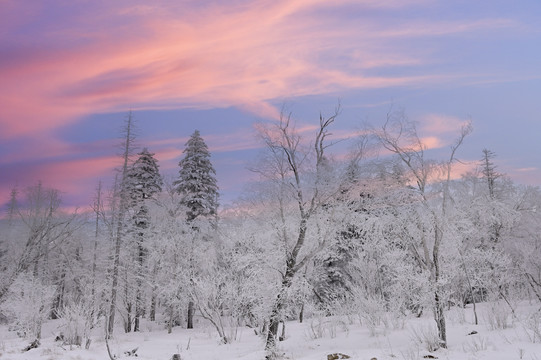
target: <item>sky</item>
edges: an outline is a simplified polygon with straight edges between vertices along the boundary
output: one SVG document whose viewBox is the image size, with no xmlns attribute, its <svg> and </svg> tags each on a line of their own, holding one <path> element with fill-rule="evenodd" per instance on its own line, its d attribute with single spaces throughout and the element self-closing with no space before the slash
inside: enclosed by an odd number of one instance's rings
<svg viewBox="0 0 541 360">
<path fill-rule="evenodd" d="M 110 184 L 116 167 L 121 164 L 118 147 L 123 120 L 131 108 L 138 126 L 138 144 L 156 154 L 163 175 L 175 177 L 186 141 L 197 128 L 210 148 L 224 206 L 231 203 L 241 192 L 245 183 L 257 177 L 246 168 L 254 164 L 262 148 L 253 124 L 276 121 L 283 107 L 291 111 L 301 130 L 318 123 L 319 113 L 330 116 L 339 101 L 342 109 L 334 131 L 337 137 L 350 138 L 366 124 L 381 126 L 390 107 L 404 109 L 436 156 L 445 153 L 464 121 L 471 119 L 474 129 L 457 156 L 468 165 L 476 163 L 485 147 L 496 153 L 497 168 L 518 183 L 541 186 L 541 1 L 465 0 L 441 1 L 429 0 L 176 0 L 172 1 L 104 0 L 68 0 L 34 1 L 0 0 L 0 204 L 8 202 L 11 188 L 23 189 L 39 182 L 62 191 L 64 206 L 85 208 L 91 204 L 98 181 Z"/>
</svg>

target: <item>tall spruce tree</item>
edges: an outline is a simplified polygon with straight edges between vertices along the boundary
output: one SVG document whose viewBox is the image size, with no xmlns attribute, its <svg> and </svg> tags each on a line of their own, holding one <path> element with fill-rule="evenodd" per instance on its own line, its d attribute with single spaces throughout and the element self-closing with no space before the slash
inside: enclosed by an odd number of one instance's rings
<svg viewBox="0 0 541 360">
<path fill-rule="evenodd" d="M 144 307 L 142 283 L 145 276 L 144 271 L 145 253 L 144 241 L 147 230 L 150 225 L 150 218 L 149 209 L 146 203 L 162 190 L 163 181 L 159 173 L 159 168 L 153 153 L 152 154 L 145 147 L 142 152 L 138 154 L 137 160 L 130 166 L 127 176 L 127 184 L 130 202 L 130 207 L 133 212 L 132 223 L 134 236 L 136 243 L 136 261 L 137 267 L 134 331 L 140 331 L 140 319 L 144 314 Z"/>
<path fill-rule="evenodd" d="M 189 224 L 198 218 L 211 218 L 217 216 L 218 200 L 218 189 L 217 182 L 215 177 L 216 173 L 210 161 L 210 155 L 207 145 L 201 137 L 199 131 L 195 130 L 186 144 L 184 152 L 184 157 L 179 163 L 180 168 L 179 173 L 179 178 L 173 183 L 175 190 L 180 196 L 180 205 L 186 207 L 186 218 Z M 188 304 L 187 329 L 193 328 L 194 303 L 192 299 Z M 190 263 L 190 273 L 195 273 L 195 267 L 191 258 Z M 193 225 L 193 230 L 198 231 L 197 225 Z"/>
<path fill-rule="evenodd" d="M 181 204 L 187 208 L 187 220 L 190 222 L 201 216 L 206 217 L 214 216 L 217 214 L 218 202 L 218 189 L 217 182 L 215 177 L 216 173 L 211 163 L 208 148 L 198 130 L 195 130 L 186 144 L 184 152 L 185 156 L 179 163 L 180 168 L 179 175 L 179 179 L 174 182 L 175 189 L 181 196 Z"/>
</svg>

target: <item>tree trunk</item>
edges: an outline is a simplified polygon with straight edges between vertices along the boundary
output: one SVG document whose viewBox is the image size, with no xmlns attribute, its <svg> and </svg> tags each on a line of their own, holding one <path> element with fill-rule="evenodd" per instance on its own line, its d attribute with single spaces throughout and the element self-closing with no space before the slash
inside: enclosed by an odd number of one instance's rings
<svg viewBox="0 0 541 360">
<path fill-rule="evenodd" d="M 153 288 L 151 299 L 150 311 L 149 316 L 150 321 L 155 321 L 156 311 L 156 296 L 155 291 Z"/>
<path fill-rule="evenodd" d="M 173 321 L 173 307 L 171 306 L 169 306 L 169 313 L 168 330 L 168 334 L 170 334 L 172 333 Z"/>
<path fill-rule="evenodd" d="M 109 337 L 113 335 L 118 287 L 119 270 L 120 260 L 120 251 L 121 247 L 124 221 L 125 214 L 127 206 L 126 181 L 128 168 L 129 154 L 130 156 L 133 141 L 132 128 L 132 113 L 131 110 L 128 114 L 126 121 L 126 134 L 124 146 L 123 159 L 122 175 L 119 192 L 117 195 L 119 196 L 119 206 L 117 216 L 116 231 L 114 239 L 115 245 L 113 264 L 111 295 L 111 300 L 109 314 L 107 334 Z"/>
<path fill-rule="evenodd" d="M 125 321 L 124 326 L 126 334 L 127 333 L 131 332 L 132 328 L 131 329 L 132 323 L 132 303 L 129 299 L 128 278 L 128 271 L 126 268 L 125 273 L 125 280 L 124 293 L 126 304 L 126 312 L 127 312 Z"/>
<path fill-rule="evenodd" d="M 138 263 L 137 286 L 136 292 L 135 315 L 134 332 L 140 331 L 140 319 L 144 313 L 144 309 L 142 295 L 142 282 L 143 272 L 144 254 L 144 250 L 142 244 L 143 238 L 143 234 L 139 234 L 138 253 Z"/>
<path fill-rule="evenodd" d="M 113 335 L 116 309 L 116 304 L 118 287 L 119 267 L 120 256 L 121 236 L 117 235 L 115 240 L 115 250 L 113 262 L 112 284 L 111 289 L 111 299 L 109 313 L 107 332 L 107 336 L 110 337 Z"/>
<path fill-rule="evenodd" d="M 436 227 L 435 236 L 435 242 L 433 250 L 433 284 L 435 291 L 434 296 L 435 304 L 434 315 L 437 326 L 439 339 L 440 339 L 440 346 L 443 348 L 447 348 L 446 330 L 446 325 L 444 313 L 444 304 L 441 298 L 440 293 L 439 285 L 438 285 L 440 269 L 439 266 L 439 246 L 441 238 L 437 236 L 443 236 L 443 234 L 439 232 Z"/>
<path fill-rule="evenodd" d="M 194 305 L 193 301 L 190 301 L 188 305 L 188 310 L 187 325 L 187 329 L 193 329 L 193 321 L 194 309 Z"/>
<path fill-rule="evenodd" d="M 66 283 L 65 278 L 66 274 L 65 270 L 63 270 L 60 279 L 60 286 L 58 290 L 57 296 L 55 297 L 51 311 L 51 319 L 58 319 L 58 315 L 59 311 L 63 308 L 64 304 L 65 284 Z"/>
<path fill-rule="evenodd" d="M 156 279 L 157 267 L 159 263 L 159 259 L 157 265 L 156 263 L 153 267 L 152 273 L 152 277 L 151 296 L 151 301 L 149 314 L 149 318 L 151 321 L 155 321 L 156 317 L 157 297 L 157 283 Z"/>
<path fill-rule="evenodd" d="M 126 334 L 127 333 L 131 332 L 132 316 L 132 304 L 130 303 L 128 303 L 126 308 L 127 312 L 125 323 L 124 326 Z"/>
<path fill-rule="evenodd" d="M 296 243 L 289 257 L 286 262 L 286 270 L 283 277 L 280 290 L 275 300 L 269 321 L 269 329 L 267 336 L 265 348 L 267 351 L 266 359 L 270 360 L 274 358 L 274 354 L 276 347 L 276 340 L 278 325 L 281 319 L 281 314 L 285 304 L 285 297 L 289 288 L 291 287 L 293 278 L 296 273 L 299 269 L 297 266 L 297 257 L 304 243 L 306 235 L 307 218 L 305 215 L 302 202 L 299 202 L 299 206 L 302 216 L 299 228 L 299 232 Z"/>
<path fill-rule="evenodd" d="M 439 295 L 438 291 L 436 291 L 434 297 L 435 295 L 435 320 L 437 325 L 439 340 L 440 338 L 440 346 L 443 348 L 447 348 L 446 331 L 446 325 L 444 313 L 444 306 Z"/>
<path fill-rule="evenodd" d="M 137 313 L 137 305 L 136 308 L 136 312 L 134 320 L 134 327 L 133 331 L 135 332 L 139 332 L 140 330 L 140 318 Z"/>
<path fill-rule="evenodd" d="M 462 253 L 460 253 L 465 274 L 471 296 L 473 306 L 474 318 L 475 325 L 478 325 L 478 318 L 476 310 L 476 302 L 474 290 L 470 279 Z"/>
<path fill-rule="evenodd" d="M 265 349 L 270 353 L 265 357 L 268 359 L 272 359 L 272 354 L 276 347 L 276 338 L 281 317 L 281 313 L 285 305 L 285 300 L 284 298 L 288 290 L 291 286 L 293 277 L 295 273 L 294 268 L 296 261 L 290 258 L 287 262 L 287 269 L 282 281 L 281 287 L 280 291 L 276 297 L 274 303 L 269 321 L 269 325 L 266 340 Z"/>
<path fill-rule="evenodd" d="M 90 326 L 91 330 L 94 326 L 94 320 L 96 317 L 97 298 L 96 293 L 96 282 L 97 260 L 98 241 L 99 231 L 99 221 L 101 210 L 101 181 L 99 181 L 97 190 L 96 201 L 94 205 L 94 210 L 96 215 L 95 224 L 95 228 L 93 250 L 92 270 L 91 283 L 91 311 L 89 316 L 91 325 Z M 87 340 L 87 347 L 91 346 L 89 340 Z"/>
</svg>

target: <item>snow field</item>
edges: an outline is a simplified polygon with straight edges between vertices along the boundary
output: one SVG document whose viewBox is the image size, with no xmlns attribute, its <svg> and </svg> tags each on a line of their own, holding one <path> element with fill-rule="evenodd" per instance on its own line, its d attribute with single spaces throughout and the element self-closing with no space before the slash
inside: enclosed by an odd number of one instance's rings
<svg viewBox="0 0 541 360">
<path fill-rule="evenodd" d="M 342 353 L 350 356 L 352 360 L 369 360 L 373 358 L 380 360 L 420 360 L 428 356 L 451 360 L 511 360 L 516 359 L 541 360 L 541 340 L 537 335 L 541 329 L 538 313 L 539 305 L 524 301 L 515 306 L 515 317 L 499 303 L 478 304 L 479 325 L 473 325 L 473 312 L 470 304 L 466 309 L 455 307 L 446 312 L 449 349 L 439 349 L 433 352 L 428 351 L 429 344 L 436 335 L 435 325 L 430 313 L 426 313 L 420 318 L 409 317 L 401 319 L 388 315 L 375 327 L 366 325 L 362 318 L 355 316 L 314 317 L 305 319 L 302 324 L 297 321 L 286 322 L 286 339 L 278 344 L 278 349 L 285 359 L 296 360 L 326 360 L 328 354 Z M 173 354 L 180 354 L 182 360 L 260 360 L 265 358 L 263 338 L 255 334 L 254 330 L 246 327 L 237 329 L 237 339 L 231 344 L 221 344 L 215 330 L 201 319 L 197 319 L 196 328 L 191 330 L 175 327 L 170 335 L 163 324 L 143 322 L 142 332 L 125 334 L 118 328 L 114 339 L 109 342 L 112 353 L 119 359 L 170 360 Z M 59 320 L 45 322 L 41 347 L 25 352 L 21 352 L 32 340 L 20 338 L 5 325 L 0 326 L 0 359 L 5 360 L 59 359 L 64 360 L 95 360 L 108 359 L 105 342 L 102 335 L 103 328 L 94 329 L 93 340 L 89 350 L 75 346 L 63 345 L 53 340 L 62 331 Z M 500 328 L 494 328 L 495 317 L 505 318 L 506 323 Z M 137 348 L 137 358 L 123 353 Z"/>
</svg>

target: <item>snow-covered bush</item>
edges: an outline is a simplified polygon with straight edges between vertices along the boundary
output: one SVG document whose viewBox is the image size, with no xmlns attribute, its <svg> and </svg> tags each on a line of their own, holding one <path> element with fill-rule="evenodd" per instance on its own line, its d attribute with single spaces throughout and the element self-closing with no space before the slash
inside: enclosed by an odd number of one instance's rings
<svg viewBox="0 0 541 360">
<path fill-rule="evenodd" d="M 524 329 L 529 339 L 532 343 L 541 342 L 541 311 L 536 311 L 528 316 L 523 322 Z"/>
<path fill-rule="evenodd" d="M 494 302 L 489 302 L 489 306 L 484 310 L 482 317 L 485 322 L 488 329 L 493 330 L 498 330 L 505 329 L 511 327 L 509 320 L 511 315 L 511 310 L 509 306 L 502 301 L 492 301 Z"/>
<path fill-rule="evenodd" d="M 463 349 L 465 352 L 469 352 L 474 354 L 480 351 L 484 351 L 487 350 L 488 346 L 488 340 L 483 337 L 475 336 L 470 338 L 467 342 L 463 344 Z"/>
<path fill-rule="evenodd" d="M 323 337 L 324 337 L 325 332 L 324 321 L 324 316 L 320 314 L 318 315 L 320 316 L 315 316 L 312 318 L 310 320 L 309 326 L 307 332 L 308 337 L 313 340 L 319 339 Z"/>
<path fill-rule="evenodd" d="M 430 325 L 425 326 L 421 326 L 415 327 L 410 328 L 410 337 L 413 342 L 417 344 L 425 347 L 429 352 L 433 352 L 437 350 L 441 347 L 441 343 L 439 338 L 438 333 L 435 327 Z"/>
<path fill-rule="evenodd" d="M 238 322 L 232 319 L 230 315 L 230 307 L 233 303 L 234 299 L 234 291 L 233 287 L 216 273 L 214 276 L 205 276 L 198 279 L 193 279 L 190 289 L 193 297 L 196 301 L 196 305 L 202 317 L 210 322 L 214 326 L 218 333 L 222 342 L 225 344 L 235 341 L 237 332 L 236 329 Z"/>
<path fill-rule="evenodd" d="M 325 337 L 328 337 L 332 339 L 336 338 L 339 332 L 339 331 L 349 335 L 349 327 L 346 321 L 340 316 L 326 316 L 324 311 L 320 311 L 315 313 L 306 326 L 306 330 L 305 332 L 308 338 L 313 340 L 318 339 Z"/>
<path fill-rule="evenodd" d="M 377 327 L 382 324 L 385 316 L 385 303 L 382 299 L 375 297 L 359 297 L 357 301 L 358 309 L 364 325 L 368 328 L 371 336 L 377 336 Z"/>
<path fill-rule="evenodd" d="M 37 338 L 41 338 L 41 328 L 43 321 L 50 315 L 53 300 L 55 293 L 55 287 L 43 284 L 39 279 L 29 274 L 24 273 L 18 276 L 10 287 L 3 303 L 0 305 L 1 311 L 5 313 L 16 325 L 19 335 L 25 337 L 29 336 Z"/>
<path fill-rule="evenodd" d="M 69 301 L 57 314 L 61 322 L 60 328 L 63 335 L 63 340 L 65 344 L 80 346 L 84 343 L 86 348 L 88 349 L 90 345 L 90 334 L 92 329 L 96 324 L 97 320 L 94 311 L 90 305 L 92 305 L 81 299 Z"/>
</svg>

